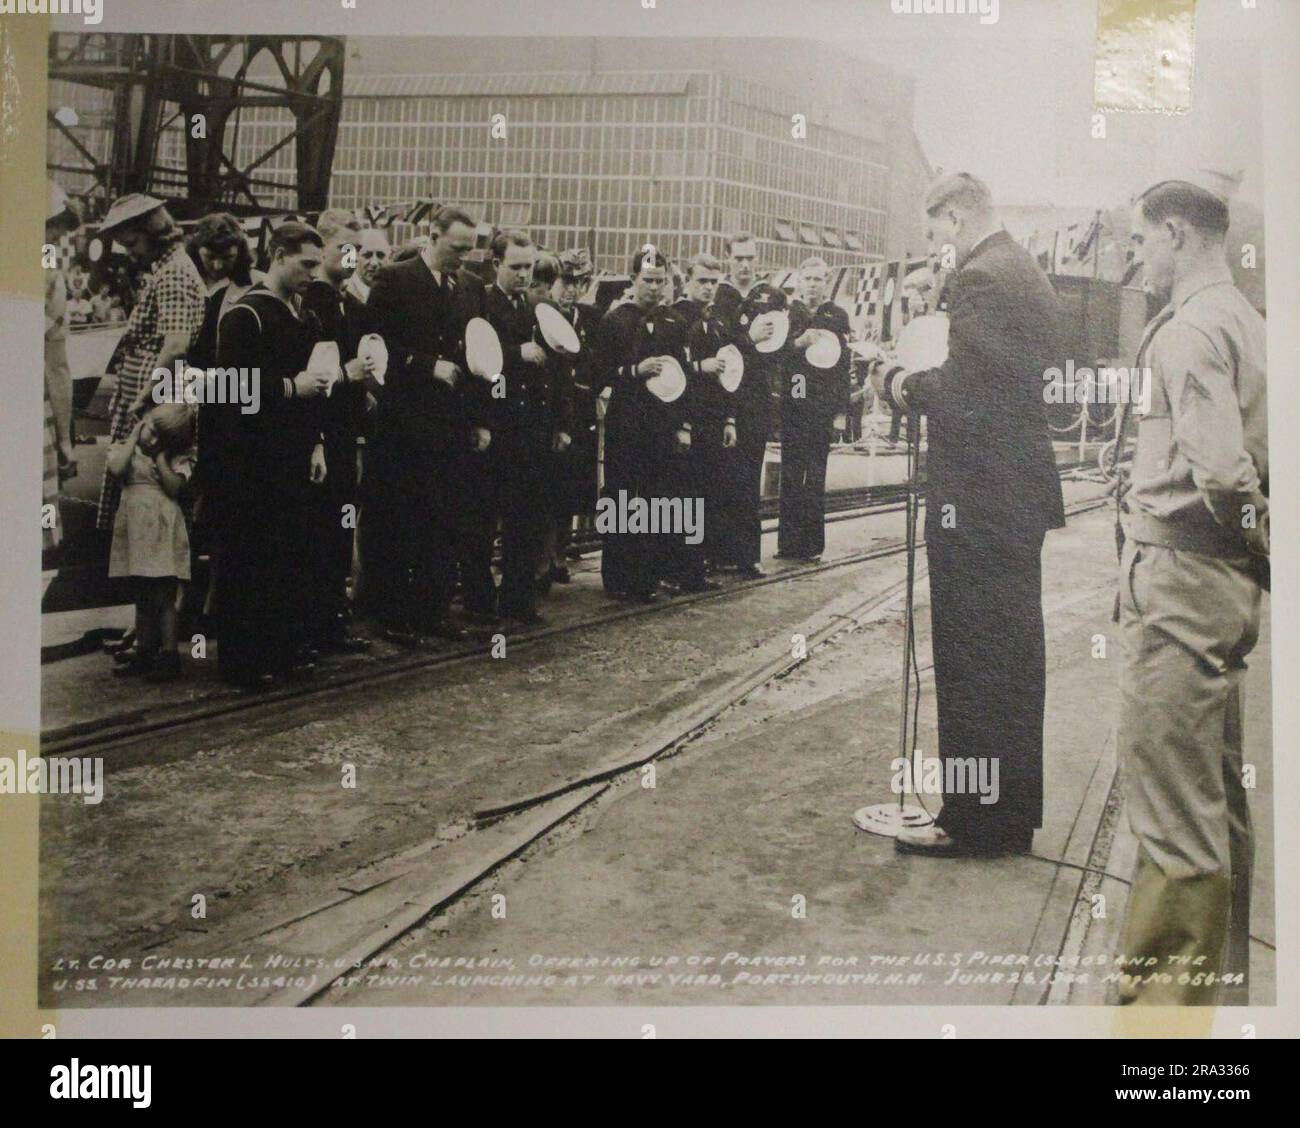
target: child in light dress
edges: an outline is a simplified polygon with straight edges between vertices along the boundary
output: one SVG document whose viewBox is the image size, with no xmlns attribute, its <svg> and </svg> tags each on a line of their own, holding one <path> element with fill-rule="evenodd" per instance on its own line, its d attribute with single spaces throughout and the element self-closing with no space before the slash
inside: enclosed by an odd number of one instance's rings
<svg viewBox="0 0 1300 1128">
<path fill-rule="evenodd" d="M 109 577 L 131 577 L 136 587 L 136 647 L 113 672 L 121 676 L 141 676 L 153 682 L 171 681 L 180 676 L 180 660 L 177 650 L 177 604 L 178 582 L 190 579 L 190 551 L 185 519 L 177 498 L 192 477 L 195 440 L 195 415 L 192 406 L 182 403 L 145 404 L 143 415 L 124 441 L 110 445 L 106 461 L 110 472 L 123 482 L 123 492 L 115 520 L 109 566 Z"/>
</svg>

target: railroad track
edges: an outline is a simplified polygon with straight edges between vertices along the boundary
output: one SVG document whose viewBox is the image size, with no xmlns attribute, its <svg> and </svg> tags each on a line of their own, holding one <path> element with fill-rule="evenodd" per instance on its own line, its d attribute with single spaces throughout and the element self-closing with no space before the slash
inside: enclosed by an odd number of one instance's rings
<svg viewBox="0 0 1300 1128">
<path fill-rule="evenodd" d="M 275 954 L 315 961 L 317 971 L 289 977 L 288 985 L 258 993 L 243 993 L 240 1000 L 258 1005 L 301 1006 L 344 995 L 354 970 L 375 965 L 410 933 L 472 893 L 510 861 L 580 816 L 582 812 L 654 761 L 677 754 L 707 733 L 724 714 L 760 689 L 790 675 L 841 633 L 856 630 L 887 612 L 905 589 L 900 579 L 865 596 L 842 596 L 803 628 L 807 645 L 740 672 L 706 699 L 680 711 L 563 784 L 535 793 L 507 796 L 477 810 L 450 840 L 445 829 L 329 881 L 324 892 L 314 890 L 297 900 L 275 901 L 277 916 L 249 925 L 250 912 L 219 934 L 188 938 L 182 933 L 155 940 L 155 945 L 190 942 L 210 954 L 248 953 L 254 961 Z M 906 546 L 896 543 L 812 568 L 787 572 L 786 579 L 902 553 Z M 1066 516 L 1075 517 L 1108 504 L 1106 497 L 1070 505 Z"/>
<path fill-rule="evenodd" d="M 439 652 L 403 655 L 373 663 L 320 672 L 312 681 L 290 684 L 262 694 L 221 693 L 174 714 L 134 710 L 42 731 L 41 755 L 96 754 L 106 757 L 106 767 L 114 767 L 112 753 L 148 738 L 188 730 L 224 717 L 265 712 L 355 686 L 395 680 L 425 670 L 467 662 L 491 653 L 491 633 Z M 761 579 L 728 583 L 716 591 L 688 594 L 648 605 L 619 606 L 571 623 L 548 625 L 509 636 L 512 648 L 648 614 L 656 614 L 706 600 L 724 598 L 762 586 L 789 581 L 894 555 L 904 550 L 901 540 L 813 565 L 785 568 Z M 905 506 L 907 489 L 903 484 L 838 491 L 827 495 L 828 522 L 833 523 L 897 511 Z M 1081 467 L 1073 463 L 1060 467 L 1063 476 Z M 765 532 L 773 528 L 765 522 Z"/>
</svg>

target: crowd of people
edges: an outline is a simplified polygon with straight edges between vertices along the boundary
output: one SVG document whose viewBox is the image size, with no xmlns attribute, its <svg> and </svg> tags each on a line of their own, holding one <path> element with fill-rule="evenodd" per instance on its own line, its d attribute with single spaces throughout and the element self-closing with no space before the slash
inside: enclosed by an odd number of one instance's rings
<svg viewBox="0 0 1300 1128">
<path fill-rule="evenodd" d="M 740 232 L 729 238 L 727 262 L 702 253 L 679 266 L 648 243 L 628 266 L 629 287 L 604 310 L 579 299 L 592 290 L 593 264 L 585 248 L 545 251 L 523 230 L 500 230 L 492 241 L 490 281 L 466 260 L 476 241 L 475 217 L 451 206 L 436 212 L 428 234 L 394 250 L 386 234 L 340 209 L 275 228 L 260 271 L 238 220 L 216 212 L 183 232 L 160 200 L 136 193 L 117 200 L 98 229 L 148 270 L 111 363 L 110 450 L 96 514 L 113 577 L 130 577 L 138 592 L 134 645 L 115 655 L 119 673 L 163 682 L 178 676 L 177 631 L 216 637 L 220 676 L 250 689 L 308 673 L 321 653 L 364 650 L 370 643 L 351 629 L 359 614 L 372 618 L 383 637 L 407 648 L 464 636 L 468 627 L 540 623 L 540 602 L 553 585 L 571 582 L 566 554 L 577 525 L 601 534 L 603 588 L 614 599 L 638 602 L 716 587 L 718 571 L 760 578 L 760 500 L 767 442 L 782 437 L 779 556 L 813 562 L 822 554 L 826 468 L 832 438 L 845 432 L 854 391 L 847 314 L 828 298 L 830 268 L 816 257 L 801 264 L 795 297 L 761 278 L 754 237 Z M 158 374 L 179 367 L 255 381 L 255 411 L 238 396 L 160 394 Z M 628 519 L 642 505 L 699 505 L 700 527 Z M 498 352 L 482 367 L 483 321 Z"/>
</svg>

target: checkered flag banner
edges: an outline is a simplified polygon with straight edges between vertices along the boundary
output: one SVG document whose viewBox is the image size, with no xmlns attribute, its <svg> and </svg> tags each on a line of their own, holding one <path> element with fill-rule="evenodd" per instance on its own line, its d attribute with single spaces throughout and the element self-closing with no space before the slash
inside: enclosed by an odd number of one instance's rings
<svg viewBox="0 0 1300 1128">
<path fill-rule="evenodd" d="M 56 246 L 59 270 L 66 274 L 72 265 L 77 251 L 75 237 L 71 234 L 65 234 L 60 237 Z"/>
<path fill-rule="evenodd" d="M 881 282 L 886 264 L 876 263 L 868 267 L 861 276 L 855 298 L 854 313 L 856 318 L 861 318 L 865 310 L 867 316 L 874 319 L 879 316 L 879 304 L 881 293 Z"/>
</svg>

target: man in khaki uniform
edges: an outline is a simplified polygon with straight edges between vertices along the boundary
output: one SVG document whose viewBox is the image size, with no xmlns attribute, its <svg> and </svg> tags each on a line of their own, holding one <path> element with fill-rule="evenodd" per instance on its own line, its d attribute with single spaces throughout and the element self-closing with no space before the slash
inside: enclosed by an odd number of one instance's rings
<svg viewBox="0 0 1300 1128">
<path fill-rule="evenodd" d="M 1227 201 L 1197 184 L 1173 179 L 1151 187 L 1134 203 L 1133 236 L 1150 291 L 1168 302 L 1145 332 L 1136 366 L 1150 369 L 1150 399 L 1143 388 L 1131 413 L 1137 422 L 1137 447 L 1123 517 L 1120 594 L 1124 657 L 1119 745 L 1129 820 L 1141 847 L 1120 942 L 1132 976 L 1121 988 L 1122 1003 L 1205 1005 L 1247 1001 L 1249 905 L 1253 848 L 1243 771 L 1243 677 L 1246 658 L 1257 640 L 1268 537 L 1264 320 L 1234 285 L 1224 256 L 1229 217 Z"/>
</svg>

